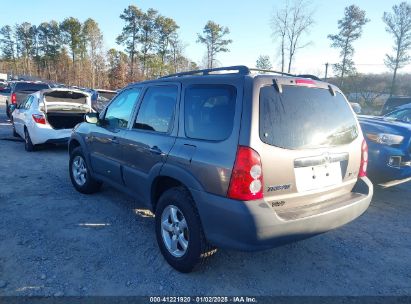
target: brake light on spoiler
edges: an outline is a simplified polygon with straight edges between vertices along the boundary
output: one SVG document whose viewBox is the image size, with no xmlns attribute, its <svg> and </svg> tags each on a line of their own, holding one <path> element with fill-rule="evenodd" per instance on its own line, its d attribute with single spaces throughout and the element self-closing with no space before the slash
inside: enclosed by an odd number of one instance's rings
<svg viewBox="0 0 411 304">
<path fill-rule="evenodd" d="M 296 85 L 298 85 L 314 87 L 316 86 L 316 82 L 310 79 L 296 79 L 295 81 Z"/>
</svg>

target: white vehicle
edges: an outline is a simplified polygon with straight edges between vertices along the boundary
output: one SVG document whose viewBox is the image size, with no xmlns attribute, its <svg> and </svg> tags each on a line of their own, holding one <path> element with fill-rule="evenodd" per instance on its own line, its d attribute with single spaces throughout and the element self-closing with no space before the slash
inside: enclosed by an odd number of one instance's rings
<svg viewBox="0 0 411 304">
<path fill-rule="evenodd" d="M 3 81 L 4 82 L 8 80 L 8 77 L 6 73 L 0 73 L 0 81 Z"/>
<path fill-rule="evenodd" d="M 12 113 L 13 135 L 22 137 L 25 141 L 25 149 L 30 152 L 35 150 L 36 145 L 47 143 L 63 143 L 67 142 L 71 134 L 72 129 L 79 123 L 84 121 L 84 114 L 93 111 L 91 107 L 91 95 L 83 91 L 70 89 L 62 89 L 51 89 L 39 91 L 28 96 L 25 101 L 18 106 Z"/>
</svg>

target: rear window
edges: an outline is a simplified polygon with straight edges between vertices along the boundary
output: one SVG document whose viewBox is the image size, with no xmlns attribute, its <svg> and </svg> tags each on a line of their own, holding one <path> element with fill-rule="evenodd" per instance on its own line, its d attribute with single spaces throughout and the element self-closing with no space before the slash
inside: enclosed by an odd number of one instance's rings
<svg viewBox="0 0 411 304">
<path fill-rule="evenodd" d="M 354 114 L 342 94 L 336 91 L 336 96 L 332 96 L 328 90 L 315 88 L 311 88 L 300 86 L 283 86 L 283 91 L 280 95 L 274 86 L 261 87 L 260 94 L 260 137 L 263 142 L 271 145 L 287 149 L 304 149 L 335 146 L 351 143 L 358 135 L 357 125 Z"/>
<path fill-rule="evenodd" d="M 15 92 L 22 91 L 32 91 L 34 92 L 49 88 L 49 85 L 42 83 L 16 83 L 14 90 Z"/>
<path fill-rule="evenodd" d="M 221 141 L 226 139 L 231 135 L 233 127 L 233 122 L 235 110 L 236 88 L 229 85 L 193 85 L 186 89 L 185 94 L 185 132 L 187 137 L 197 139 L 217 141 Z"/>
</svg>

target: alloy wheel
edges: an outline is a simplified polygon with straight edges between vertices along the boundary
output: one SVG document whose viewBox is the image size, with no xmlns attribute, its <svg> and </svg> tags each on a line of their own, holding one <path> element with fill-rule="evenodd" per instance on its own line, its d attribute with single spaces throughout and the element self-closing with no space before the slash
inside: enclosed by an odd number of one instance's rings
<svg viewBox="0 0 411 304">
<path fill-rule="evenodd" d="M 87 170 L 86 165 L 84 159 L 80 156 L 77 155 L 73 160 L 72 165 L 72 171 L 75 182 L 80 186 L 82 186 L 86 183 L 87 179 Z"/>
<path fill-rule="evenodd" d="M 161 218 L 161 232 L 163 241 L 168 251 L 175 257 L 179 258 L 183 256 L 187 251 L 189 243 L 189 232 L 186 220 L 183 214 L 179 208 L 173 205 L 169 205 L 163 210 Z"/>
</svg>

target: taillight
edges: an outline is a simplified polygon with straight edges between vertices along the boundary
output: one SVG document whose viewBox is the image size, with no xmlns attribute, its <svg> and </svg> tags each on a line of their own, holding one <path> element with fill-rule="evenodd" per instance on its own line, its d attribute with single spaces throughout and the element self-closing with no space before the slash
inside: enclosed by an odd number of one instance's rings
<svg viewBox="0 0 411 304">
<path fill-rule="evenodd" d="M 11 102 L 12 104 L 16 104 L 17 103 L 16 99 L 16 95 L 17 94 L 13 93 L 11 95 Z"/>
<path fill-rule="evenodd" d="M 32 114 L 33 120 L 38 124 L 46 124 L 46 120 L 44 116 L 41 114 Z"/>
<path fill-rule="evenodd" d="M 367 175 L 368 157 L 368 148 L 367 144 L 365 140 L 364 139 L 362 144 L 361 151 L 361 160 L 359 174 L 358 176 L 360 177 L 364 177 Z"/>
<path fill-rule="evenodd" d="M 261 161 L 259 154 L 251 148 L 243 146 L 239 146 L 237 152 L 236 158 L 232 172 L 230 183 L 227 195 L 229 198 L 239 200 L 254 200 L 263 198 L 263 177 Z"/>
<path fill-rule="evenodd" d="M 312 86 L 316 86 L 316 82 L 312 80 L 308 79 L 296 79 L 295 82 L 298 85 Z"/>
</svg>

